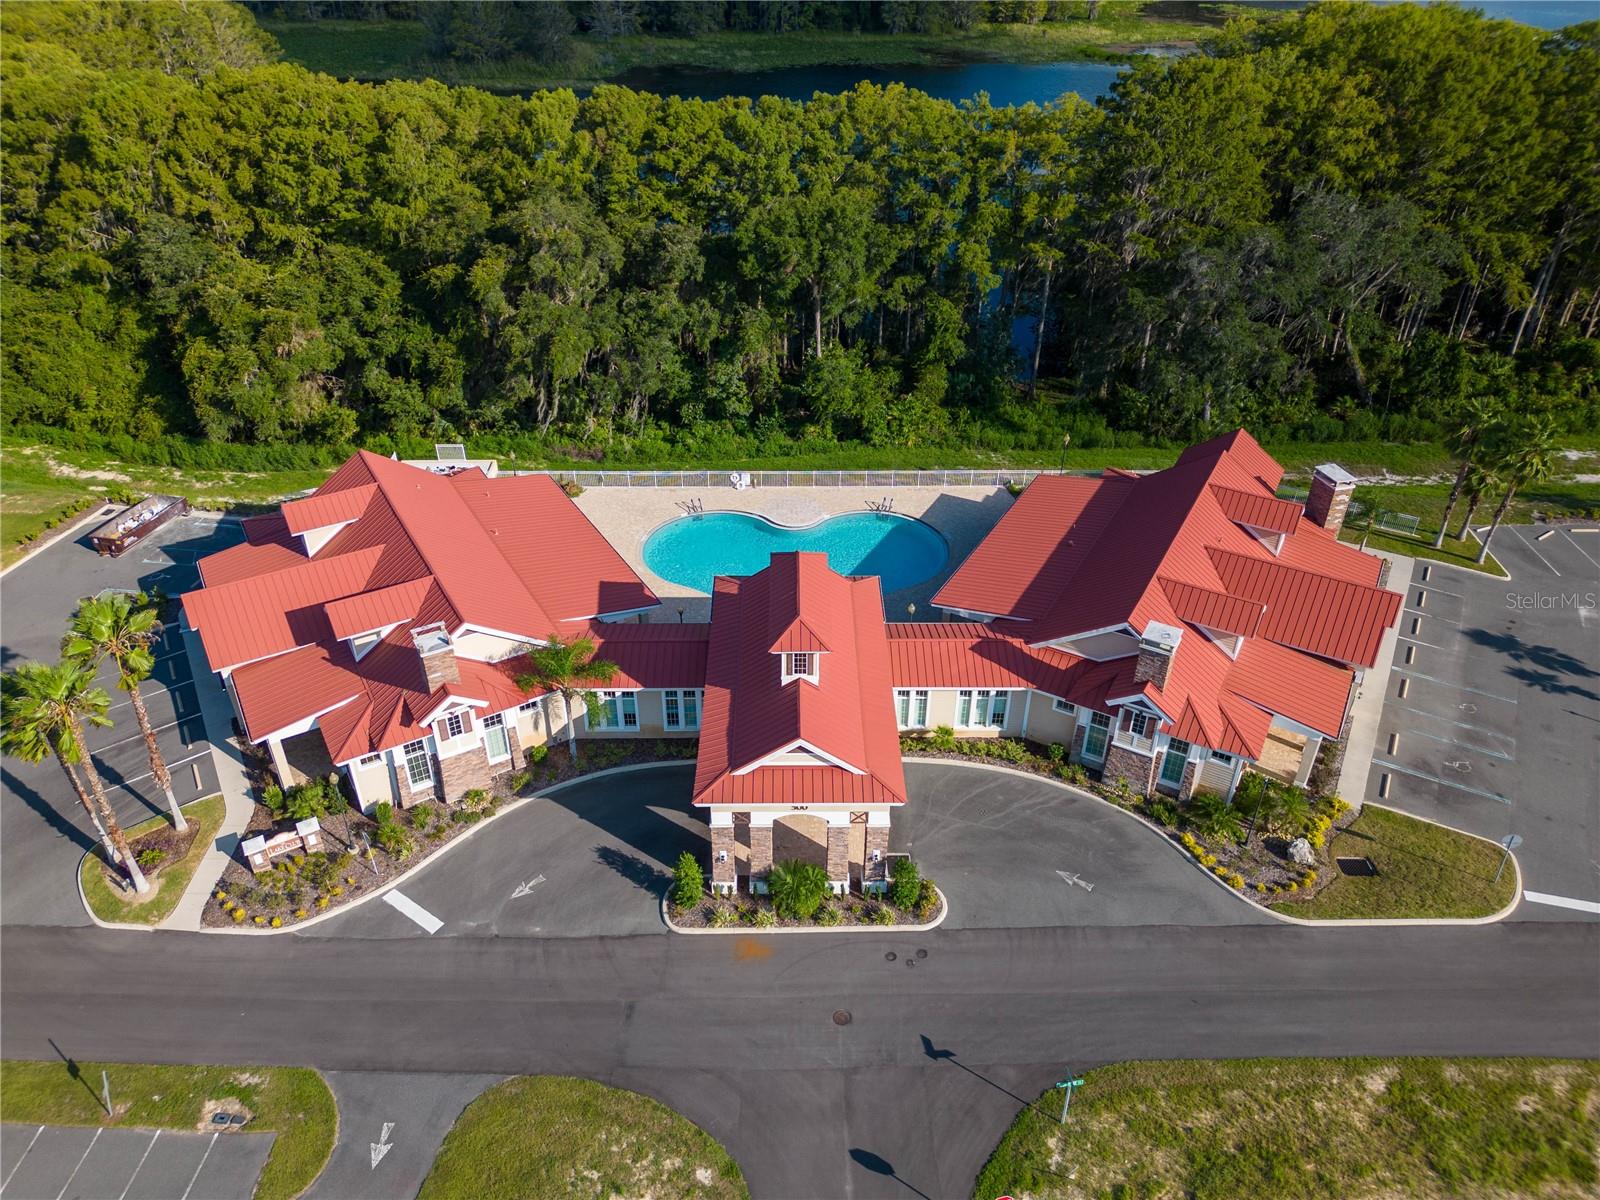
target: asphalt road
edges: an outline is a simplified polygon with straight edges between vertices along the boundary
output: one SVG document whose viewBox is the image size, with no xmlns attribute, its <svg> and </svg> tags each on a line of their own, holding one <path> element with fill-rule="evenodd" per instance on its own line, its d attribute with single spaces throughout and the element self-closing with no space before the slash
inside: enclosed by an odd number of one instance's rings
<svg viewBox="0 0 1600 1200">
<path fill-rule="evenodd" d="M 79 599 L 107 588 L 146 589 L 159 586 L 174 595 L 195 585 L 195 558 L 238 540 L 238 526 L 198 516 L 171 521 L 147 542 L 115 560 L 97 556 L 82 535 L 57 542 L 0 578 L 0 660 L 8 668 L 23 660 L 56 661 L 64 628 Z M 92 826 L 59 767 L 51 760 L 31 766 L 7 757 L 0 771 L 0 920 L 7 924 L 88 924 L 70 880 L 81 855 L 94 844 Z M 171 627 L 158 647 L 156 673 L 140 687 L 181 804 L 216 792 L 216 779 L 181 635 Z M 115 689 L 113 670 L 106 664 L 98 678 L 111 696 L 113 728 L 88 730 L 87 741 L 119 820 L 126 826 L 166 812 L 165 797 L 153 786 L 147 755 L 126 695 Z"/>
<path fill-rule="evenodd" d="M 1516 833 L 1525 890 L 1595 904 L 1600 897 L 1600 534 L 1570 534 L 1560 528 L 1540 542 L 1541 528 L 1502 527 L 1492 550 L 1513 576 L 1506 581 L 1417 559 L 1408 588 L 1366 798 L 1378 801 L 1381 778 L 1389 776 L 1388 794 L 1380 802 L 1498 840 Z M 1511 919 L 1527 921 L 1600 920 L 1600 914 L 1539 903 L 1523 903 Z"/>
<path fill-rule="evenodd" d="M 1119 927 L 788 937 L 565 939 L 274 939 L 267 954 L 256 939 L 188 934 L 9 928 L 0 949 L 0 1055 L 29 1058 L 52 1053 L 48 1038 L 79 1059 L 304 1063 L 327 1070 L 505 1074 L 560 1071 L 643 1088 L 723 1139 L 760 1197 L 806 1197 L 898 1195 L 907 1181 L 930 1196 L 964 1194 L 1003 1122 L 1053 1071 L 1137 1058 L 1371 1054 L 1600 1056 L 1600 924 L 1504 924 L 1484 927 L 1348 929 Z M 970 1118 L 961 1098 L 990 1092 L 993 1106 Z M 900 1178 L 874 1170 L 887 1161 Z"/>
</svg>

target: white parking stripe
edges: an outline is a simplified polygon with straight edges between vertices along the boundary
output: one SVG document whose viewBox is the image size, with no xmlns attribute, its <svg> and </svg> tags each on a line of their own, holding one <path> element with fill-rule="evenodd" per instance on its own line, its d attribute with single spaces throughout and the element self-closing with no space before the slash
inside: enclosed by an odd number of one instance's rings
<svg viewBox="0 0 1600 1200">
<path fill-rule="evenodd" d="M 1402 705 L 1394 705 L 1400 710 L 1429 718 L 1442 723 L 1489 735 L 1500 739 L 1514 746 L 1516 740 L 1513 736 L 1490 728 L 1450 719 L 1424 710 Z"/>
<path fill-rule="evenodd" d="M 161 1131 L 157 1130 L 153 1135 L 150 1142 L 135 1168 L 134 1172 L 117 1200 L 125 1200 L 134 1180 L 140 1171 L 159 1136 Z"/>
<path fill-rule="evenodd" d="M 1382 759 L 1373 758 L 1374 765 L 1486 798 L 1508 805 L 1512 803 L 1511 799 L 1497 793 L 1464 785 L 1424 772 Z"/>
<path fill-rule="evenodd" d="M 209 757 L 212 752 L 208 749 L 178 760 L 170 760 L 166 762 L 169 772 L 173 768 L 196 760 Z M 121 783 L 105 789 L 108 793 L 118 790 L 127 790 L 131 784 L 140 782 L 151 777 L 152 773 L 146 772 L 145 774 L 128 779 Z"/>
<path fill-rule="evenodd" d="M 444 923 L 404 895 L 395 888 L 384 894 L 384 901 L 390 905 L 421 927 L 430 935 L 434 934 Z"/>
<path fill-rule="evenodd" d="M 1600 568 L 1600 560 L 1596 560 L 1593 556 L 1589 555 L 1576 540 L 1572 538 L 1570 533 L 1563 528 L 1562 533 L 1566 540 L 1572 545 L 1587 559 L 1596 566 Z"/>
<path fill-rule="evenodd" d="M 213 1134 L 204 1154 L 180 1200 L 188 1200 L 190 1195 L 203 1167 L 216 1143 L 217 1139 L 220 1135 L 220 1131 Z"/>
<path fill-rule="evenodd" d="M 1419 736 L 1450 745 L 1454 745 L 1473 752 L 1487 755 L 1510 762 L 1515 761 L 1512 755 L 1492 750 L 1479 746 L 1454 739 L 1428 733 L 1419 729 L 1409 728 L 1405 732 L 1405 736 Z"/>
<path fill-rule="evenodd" d="M 1436 644 L 1424 642 L 1418 639 L 1401 635 L 1397 635 L 1397 640 L 1413 643 L 1417 645 L 1425 646 L 1429 648 L 1445 649 L 1447 648 Z"/>
<path fill-rule="evenodd" d="M 1530 902 L 1596 914 L 1600 914 L 1600 902 L 1586 901 L 1524 890 L 1523 898 Z"/>
<path fill-rule="evenodd" d="M 1460 599 L 1466 598 L 1462 594 L 1450 591 L 1427 584 L 1417 583 L 1413 583 L 1412 586 L 1425 591 L 1431 591 Z"/>
<path fill-rule="evenodd" d="M 1404 611 L 1413 617 L 1436 621 L 1441 621 L 1453 625 L 1459 626 L 1460 622 L 1452 619 L 1443 617 L 1436 613 L 1432 612 L 1427 612 L 1413 608 L 1406 608 Z"/>
<path fill-rule="evenodd" d="M 68 1188 L 91 1152 L 103 1130 L 102 1128 L 97 1128 L 91 1140 L 73 1170 L 64 1183 L 62 1187 L 55 1200 L 62 1200 L 66 1193 Z"/>
<path fill-rule="evenodd" d="M 1514 527 L 1508 527 L 1517 538 L 1557 576 L 1561 577 L 1561 572 L 1526 538 Z"/>
<path fill-rule="evenodd" d="M 1494 693 L 1445 680 L 1422 673 L 1413 671 L 1408 671 L 1397 667 L 1392 670 L 1397 674 L 1423 679 L 1462 691 L 1515 705 L 1519 703 L 1517 700 Z"/>
<path fill-rule="evenodd" d="M 44 1130 L 45 1126 L 41 1125 L 30 1140 L 22 1155 L 7 1174 L 5 1180 L 0 1182 L 0 1193 L 4 1192 L 5 1187 L 9 1185 L 10 1181 L 37 1140 Z"/>
<path fill-rule="evenodd" d="M 125 744 L 143 740 L 142 732 L 93 749 L 91 753 L 98 754 Z M 166 724 L 153 727 L 152 732 L 157 733 L 173 728 L 182 723 L 178 719 Z"/>
</svg>

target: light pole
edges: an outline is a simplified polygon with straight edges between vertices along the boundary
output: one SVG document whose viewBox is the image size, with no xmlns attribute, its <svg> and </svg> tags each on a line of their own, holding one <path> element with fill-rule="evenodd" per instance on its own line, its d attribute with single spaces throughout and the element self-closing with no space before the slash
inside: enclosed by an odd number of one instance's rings
<svg viewBox="0 0 1600 1200">
<path fill-rule="evenodd" d="M 1064 475 L 1065 471 L 1065 461 L 1071 438 L 1071 434 L 1064 434 L 1062 441 L 1062 449 L 1059 473 Z"/>
</svg>

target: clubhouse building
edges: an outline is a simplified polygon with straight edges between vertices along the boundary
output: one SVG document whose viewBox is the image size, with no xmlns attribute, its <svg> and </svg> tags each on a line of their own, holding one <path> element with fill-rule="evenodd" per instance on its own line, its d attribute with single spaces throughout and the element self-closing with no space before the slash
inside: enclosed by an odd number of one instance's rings
<svg viewBox="0 0 1600 1200">
<path fill-rule="evenodd" d="M 549 476 L 497 476 L 492 462 L 442 474 L 361 451 L 312 494 L 245 523 L 245 541 L 199 562 L 203 587 L 182 597 L 184 614 L 228 691 L 247 741 L 265 746 L 284 785 L 338 770 L 361 806 L 457 800 L 521 767 L 531 746 L 582 738 L 698 738 L 693 804 L 709 818 L 713 885 L 724 891 L 765 872 L 797 825 L 824 854 L 836 890 L 875 886 L 884 880 L 892 811 L 907 802 L 900 736 L 948 725 L 961 737 L 1004 735 L 1063 745 L 1071 760 L 1137 791 L 1185 798 L 1201 787 L 1230 795 L 1247 765 L 1303 784 L 1323 741 L 1340 737 L 1360 673 L 1372 664 L 1403 599 L 1382 586 L 1385 563 L 1336 540 L 1354 481 L 1336 466 L 1319 467 L 1305 504 L 1276 498 L 1283 470 L 1243 430 L 1190 448 L 1164 472 L 1037 477 L 935 596 L 941 622 L 886 622 L 878 579 L 837 575 L 821 553 L 779 553 L 756 575 L 716 578 L 709 624 L 655 623 L 659 599 Z M 589 711 L 569 714 L 559 697 L 518 686 L 529 644 L 583 635 L 616 670 Z"/>
</svg>

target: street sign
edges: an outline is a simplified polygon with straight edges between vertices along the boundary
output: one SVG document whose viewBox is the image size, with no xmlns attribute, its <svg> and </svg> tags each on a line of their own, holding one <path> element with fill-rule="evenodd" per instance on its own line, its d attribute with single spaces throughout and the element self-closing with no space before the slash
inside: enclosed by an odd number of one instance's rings
<svg viewBox="0 0 1600 1200">
<path fill-rule="evenodd" d="M 1075 1088 L 1083 1085 L 1085 1081 L 1081 1078 L 1072 1079 L 1060 1082 L 1054 1085 L 1057 1089 L 1066 1088 Z"/>
</svg>

